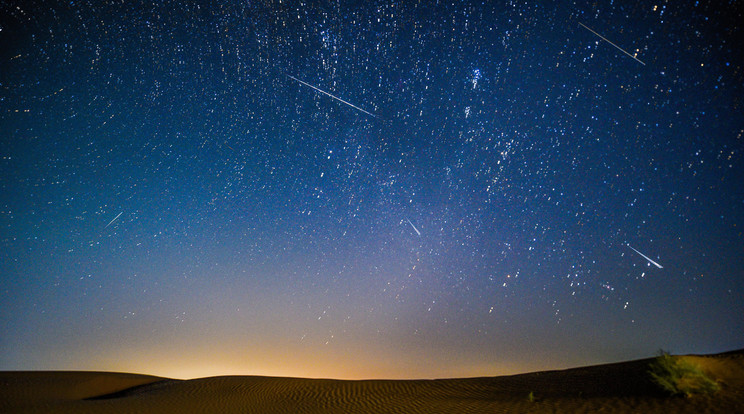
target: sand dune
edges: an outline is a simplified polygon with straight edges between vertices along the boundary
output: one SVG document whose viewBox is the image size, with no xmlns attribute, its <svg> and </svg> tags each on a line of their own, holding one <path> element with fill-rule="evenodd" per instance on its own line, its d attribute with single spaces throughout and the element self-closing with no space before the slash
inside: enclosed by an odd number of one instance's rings
<svg viewBox="0 0 744 414">
<path fill-rule="evenodd" d="M 650 359 L 604 365 L 499 377 L 431 380 L 376 380 L 354 381 L 243 376 L 202 378 L 190 380 L 175 380 L 142 375 L 86 372 L 0 372 L 0 413 L 292 413 L 588 413 L 592 412 L 617 413 L 735 413 L 744 410 L 744 350 L 718 355 L 684 357 L 703 368 L 707 374 L 721 384 L 721 390 L 713 395 L 690 397 L 668 397 L 651 382 L 647 371 Z"/>
</svg>

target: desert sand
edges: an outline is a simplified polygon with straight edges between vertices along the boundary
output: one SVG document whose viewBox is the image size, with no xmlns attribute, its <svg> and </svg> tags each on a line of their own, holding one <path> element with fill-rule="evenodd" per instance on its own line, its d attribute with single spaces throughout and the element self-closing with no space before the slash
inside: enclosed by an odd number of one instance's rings
<svg viewBox="0 0 744 414">
<path fill-rule="evenodd" d="M 720 384 L 720 390 L 712 395 L 670 396 L 659 389 L 650 379 L 648 372 L 649 359 L 554 371 L 549 371 L 499 377 L 425 380 L 368 380 L 356 381 L 246 376 L 216 377 L 187 380 L 176 380 L 143 375 L 96 372 L 0 372 L 0 413 L 377 413 L 696 413 L 729 413 L 744 412 L 744 350 L 716 355 L 682 357 L 700 366 L 706 374 Z"/>
</svg>

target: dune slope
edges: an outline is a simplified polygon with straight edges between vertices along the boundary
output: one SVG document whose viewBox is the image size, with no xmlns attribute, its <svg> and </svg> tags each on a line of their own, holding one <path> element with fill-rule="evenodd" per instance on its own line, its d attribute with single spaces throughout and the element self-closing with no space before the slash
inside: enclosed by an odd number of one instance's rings
<svg viewBox="0 0 744 414">
<path fill-rule="evenodd" d="M 651 359 L 555 371 L 550 371 L 500 377 L 432 380 L 374 380 L 356 381 L 242 376 L 175 380 L 131 374 L 77 372 L 0 372 L 0 413 L 121 413 L 130 412 L 153 413 L 409 413 L 561 413 L 604 412 L 627 413 L 732 413 L 744 406 L 744 353 L 740 351 L 710 356 L 687 356 L 721 384 L 721 390 L 714 395 L 689 397 L 668 397 L 650 381 L 647 371 Z"/>
</svg>

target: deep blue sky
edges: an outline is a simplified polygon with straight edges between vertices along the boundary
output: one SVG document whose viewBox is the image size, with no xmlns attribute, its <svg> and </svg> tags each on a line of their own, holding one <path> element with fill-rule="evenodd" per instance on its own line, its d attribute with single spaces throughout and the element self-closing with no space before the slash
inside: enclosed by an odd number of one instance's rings
<svg viewBox="0 0 744 414">
<path fill-rule="evenodd" d="M 710 353 L 744 347 L 744 121 L 742 103 L 741 2 L 595 2 L 335 2 L 1 1 L 0 15 L 0 369 L 87 369 L 128 371 L 179 377 L 228 374 L 398 378 L 494 375 L 647 357 L 661 348 L 677 353 Z"/>
</svg>

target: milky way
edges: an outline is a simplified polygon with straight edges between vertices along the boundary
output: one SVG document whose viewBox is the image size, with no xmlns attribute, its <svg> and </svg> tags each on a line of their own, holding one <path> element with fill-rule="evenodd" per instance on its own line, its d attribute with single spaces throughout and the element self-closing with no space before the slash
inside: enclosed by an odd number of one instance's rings
<svg viewBox="0 0 744 414">
<path fill-rule="evenodd" d="M 0 9 L 0 369 L 85 369 L 125 371 L 179 377 L 231 374 L 282 375 L 347 378 L 411 378 L 495 375 L 646 357 L 661 348 L 676 353 L 718 352 L 744 347 L 744 185 L 744 119 L 742 115 L 741 3 L 710 2 L 533 2 L 360 2 L 2 1 Z"/>
</svg>

